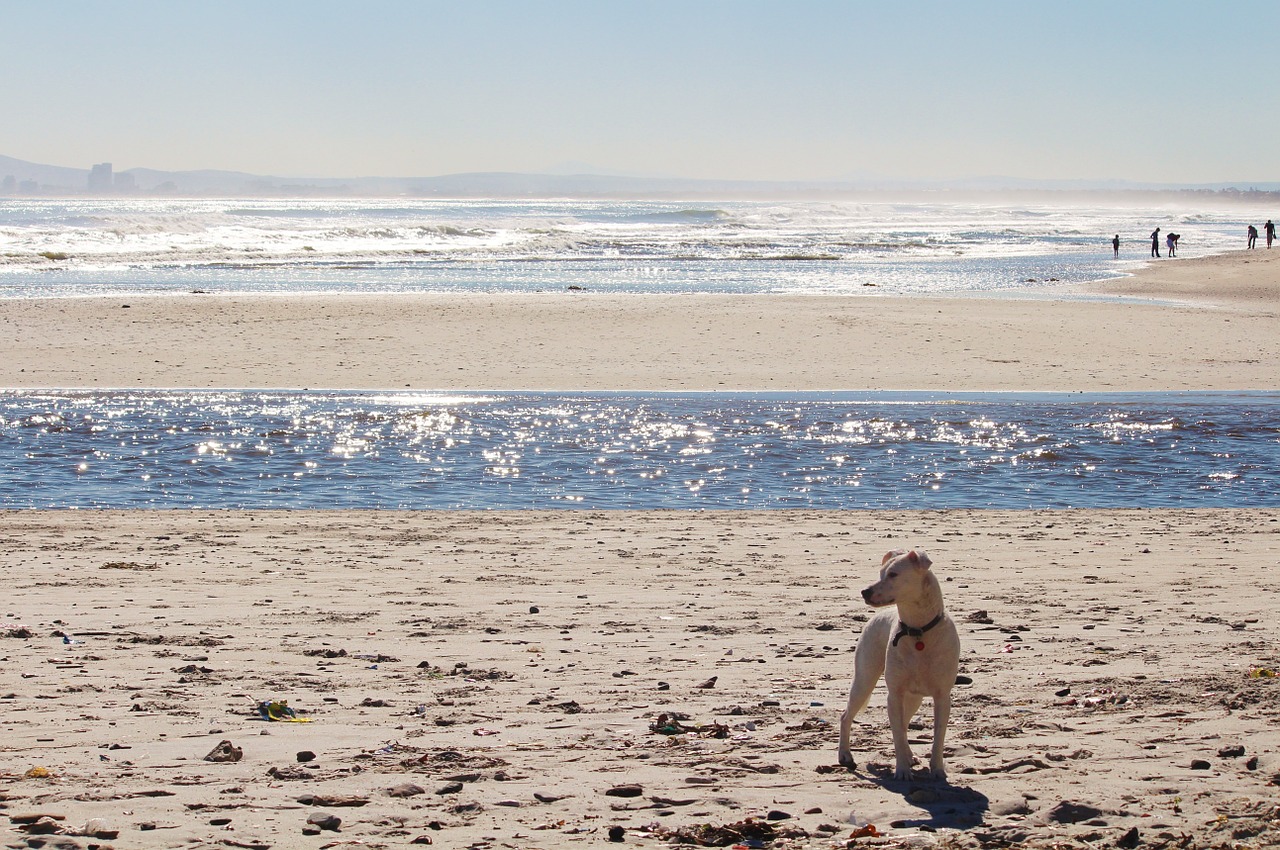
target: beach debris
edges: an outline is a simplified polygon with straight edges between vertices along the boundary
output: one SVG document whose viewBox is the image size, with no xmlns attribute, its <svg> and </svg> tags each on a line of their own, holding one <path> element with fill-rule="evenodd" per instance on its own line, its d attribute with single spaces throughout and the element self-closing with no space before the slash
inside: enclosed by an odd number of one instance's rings
<svg viewBox="0 0 1280 850">
<path fill-rule="evenodd" d="M 1034 770 L 1049 769 L 1050 765 L 1039 759 L 1030 757 L 1023 757 L 992 766 L 977 767 L 967 766 L 959 771 L 964 774 L 970 774 L 987 775 L 997 773 L 1005 773 L 1027 767 Z"/>
<path fill-rule="evenodd" d="M 43 819 L 51 819 L 55 821 L 64 821 L 66 816 L 60 813 L 44 812 L 39 811 L 27 812 L 23 812 L 19 811 L 6 815 L 12 824 L 23 825 L 32 824 Z"/>
<path fill-rule="evenodd" d="M 608 841 L 616 843 L 623 843 L 625 836 L 625 828 L 621 826 L 616 825 L 609 827 L 608 834 Z"/>
<path fill-rule="evenodd" d="M 299 717 L 295 709 L 291 708 L 285 700 L 267 700 L 257 703 L 257 710 L 261 719 L 271 722 L 311 722 L 310 718 Z"/>
<path fill-rule="evenodd" d="M 52 817 L 42 816 L 36 820 L 19 825 L 19 829 L 24 832 L 34 835 L 44 835 L 59 834 L 63 832 L 63 828 L 59 821 Z"/>
<path fill-rule="evenodd" d="M 715 722 L 708 724 L 685 724 L 689 716 L 673 712 L 660 714 L 654 723 L 650 724 L 649 729 L 656 734 L 667 735 L 693 734 L 697 736 L 723 739 L 728 737 L 730 731 L 728 726 Z"/>
<path fill-rule="evenodd" d="M 718 676 L 713 676 L 694 687 L 698 689 L 711 689 L 715 687 Z"/>
<path fill-rule="evenodd" d="M 803 839 L 808 837 L 808 833 L 799 828 L 779 828 L 764 820 L 747 818 L 741 821 L 720 825 L 709 823 L 681 826 L 673 829 L 657 824 L 646 827 L 650 834 L 668 842 L 708 847 L 725 847 L 739 845 L 758 847 L 781 838 Z"/>
<path fill-rule="evenodd" d="M 42 766 L 37 766 L 29 769 L 24 773 L 24 778 L 29 779 L 43 779 L 54 778 L 55 774 L 47 768 Z"/>
<path fill-rule="evenodd" d="M 225 763 L 230 762 L 237 762 L 241 760 L 243 756 L 243 752 L 241 748 L 234 745 L 228 740 L 222 740 L 204 757 L 204 761 Z"/>
<path fill-rule="evenodd" d="M 308 750 L 304 750 L 296 753 L 295 757 L 298 763 L 307 763 L 315 760 L 317 756 L 313 751 Z"/>
<path fill-rule="evenodd" d="M 1223 747 L 1219 749 L 1218 753 L 1219 757 L 1226 758 L 1234 758 L 1244 756 L 1246 751 L 1244 746 L 1236 744 Z"/>
<path fill-rule="evenodd" d="M 120 831 L 112 826 L 109 821 L 103 818 L 91 818 L 86 822 L 80 834 L 86 837 L 95 838 L 101 840 L 114 840 L 118 838 Z"/>
<path fill-rule="evenodd" d="M 6 627 L 0 634 L 2 637 L 24 639 L 33 637 L 33 632 L 28 628 L 24 626 L 18 626 L 16 627 Z"/>
<path fill-rule="evenodd" d="M 437 789 L 435 793 L 440 796 L 456 794 L 460 793 L 465 787 L 462 782 L 453 781 L 455 782 L 449 782 Z"/>
<path fill-rule="evenodd" d="M 1193 759 L 1190 764 L 1190 769 L 1195 770 L 1209 770 L 1212 766 L 1208 760 L 1202 759 Z"/>
<path fill-rule="evenodd" d="M 1123 836 L 1116 841 L 1116 846 L 1125 850 L 1132 850 L 1138 846 L 1140 842 L 1140 834 L 1137 827 L 1131 827 Z"/>
<path fill-rule="evenodd" d="M 299 796 L 296 801 L 304 805 L 319 807 L 358 807 L 366 805 L 370 802 L 368 798 L 354 795 L 331 795 L 306 793 Z"/>
</svg>

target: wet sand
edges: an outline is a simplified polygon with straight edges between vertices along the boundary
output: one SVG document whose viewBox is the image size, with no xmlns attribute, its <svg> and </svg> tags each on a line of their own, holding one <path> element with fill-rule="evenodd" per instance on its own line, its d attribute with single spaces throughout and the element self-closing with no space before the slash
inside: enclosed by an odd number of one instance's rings
<svg viewBox="0 0 1280 850">
<path fill-rule="evenodd" d="M 0 387 L 155 387 L 530 390 L 894 390 L 1135 391 L 1275 389 L 1280 355 L 1280 251 L 1258 250 L 1205 259 L 1157 262 L 1134 277 L 1072 290 L 1073 300 L 1033 297 L 961 298 L 605 295 L 588 292 L 497 295 L 238 297 L 211 295 L 0 301 Z M 1080 300 L 1081 294 L 1173 301 Z"/>
</svg>

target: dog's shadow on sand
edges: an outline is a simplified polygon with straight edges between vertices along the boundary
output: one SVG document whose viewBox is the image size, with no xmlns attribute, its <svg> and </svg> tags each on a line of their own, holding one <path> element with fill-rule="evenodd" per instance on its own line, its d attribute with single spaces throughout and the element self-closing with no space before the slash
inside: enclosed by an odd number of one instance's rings
<svg viewBox="0 0 1280 850">
<path fill-rule="evenodd" d="M 982 824 L 989 809 L 989 800 L 985 795 L 971 788 L 954 785 L 947 781 L 924 779 L 898 780 L 893 777 L 893 766 L 873 763 L 865 766 L 866 773 L 852 771 L 890 791 L 901 794 L 907 803 L 925 811 L 929 817 L 911 818 L 893 822 L 895 828 L 933 828 L 968 829 Z"/>
</svg>

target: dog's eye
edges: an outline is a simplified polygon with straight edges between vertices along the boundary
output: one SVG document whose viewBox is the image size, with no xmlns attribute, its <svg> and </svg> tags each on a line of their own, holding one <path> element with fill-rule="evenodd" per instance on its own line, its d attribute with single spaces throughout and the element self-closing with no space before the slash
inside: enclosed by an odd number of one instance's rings
<svg viewBox="0 0 1280 850">
<path fill-rule="evenodd" d="M 895 572 L 890 572 L 887 577 L 891 579 L 897 577 L 897 573 Z"/>
</svg>

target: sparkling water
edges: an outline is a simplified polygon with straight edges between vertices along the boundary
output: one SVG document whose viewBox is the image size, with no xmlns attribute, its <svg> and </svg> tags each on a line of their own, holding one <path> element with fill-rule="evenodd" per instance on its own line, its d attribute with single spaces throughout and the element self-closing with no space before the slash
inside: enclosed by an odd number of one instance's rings
<svg viewBox="0 0 1280 850">
<path fill-rule="evenodd" d="M 445 394 L 245 391 L 11 391 L 0 393 L 0 508 L 378 508 L 382 509 L 669 508 L 747 509 L 1114 508 L 1280 507 L 1280 393 L 1211 393 L 1122 395 L 850 393 L 796 394 Z"/>
</svg>

